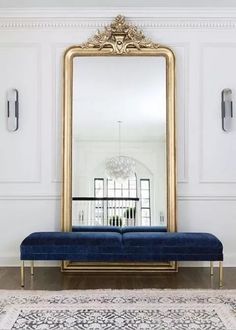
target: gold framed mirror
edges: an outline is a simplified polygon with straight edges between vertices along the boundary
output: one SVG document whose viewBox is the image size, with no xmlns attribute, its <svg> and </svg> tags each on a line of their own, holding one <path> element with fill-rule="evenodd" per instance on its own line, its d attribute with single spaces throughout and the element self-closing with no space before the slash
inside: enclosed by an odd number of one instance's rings
<svg viewBox="0 0 236 330">
<path fill-rule="evenodd" d="M 117 16 L 110 25 L 83 44 L 67 49 L 64 56 L 64 100 L 63 123 L 63 164 L 62 231 L 71 231 L 79 225 L 134 226 L 164 226 L 167 231 L 176 232 L 176 162 L 175 139 L 175 56 L 171 49 L 152 42 L 136 27 L 127 22 L 123 16 Z M 150 263 L 84 262 L 62 261 L 62 271 L 114 271 L 118 272 L 151 271 L 177 271 L 177 262 Z M 91 204 L 81 208 L 78 203 L 89 203 Z"/>
</svg>

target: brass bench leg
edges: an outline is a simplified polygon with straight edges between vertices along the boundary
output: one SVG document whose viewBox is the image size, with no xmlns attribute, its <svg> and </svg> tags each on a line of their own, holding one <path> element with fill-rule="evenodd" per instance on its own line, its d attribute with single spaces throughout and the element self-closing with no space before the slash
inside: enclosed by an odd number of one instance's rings
<svg viewBox="0 0 236 330">
<path fill-rule="evenodd" d="M 219 261 L 219 286 L 222 287 L 223 285 L 223 262 L 221 261 Z"/>
<path fill-rule="evenodd" d="M 24 268 L 24 261 L 22 261 L 21 266 L 21 287 L 24 287 L 25 283 L 25 279 Z"/>
<path fill-rule="evenodd" d="M 214 266 L 213 261 L 210 261 L 210 275 L 213 276 L 214 274 Z"/>
<path fill-rule="evenodd" d="M 31 268 L 30 266 L 31 270 L 31 276 L 35 275 L 34 274 L 34 262 L 32 259 L 31 264 Z"/>
</svg>

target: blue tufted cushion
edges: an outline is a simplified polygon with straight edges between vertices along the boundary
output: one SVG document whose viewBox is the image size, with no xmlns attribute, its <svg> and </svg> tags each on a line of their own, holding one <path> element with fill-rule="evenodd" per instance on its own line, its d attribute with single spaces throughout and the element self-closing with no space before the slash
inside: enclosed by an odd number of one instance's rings
<svg viewBox="0 0 236 330">
<path fill-rule="evenodd" d="M 87 255 L 89 254 L 93 255 L 98 254 L 116 254 L 121 252 L 122 240 L 121 234 L 114 232 L 79 232 L 81 233 L 73 232 L 37 232 L 31 234 L 22 241 L 21 248 L 21 260 L 28 260 L 32 259 L 43 260 L 72 260 L 72 256 Z"/>
<path fill-rule="evenodd" d="M 223 256 L 222 252 L 223 248 L 222 243 L 214 235 L 206 233 L 172 233 L 168 232 L 164 233 L 153 232 L 141 233 L 136 233 L 123 233 L 123 239 L 124 249 L 127 255 L 133 256 L 137 256 L 137 260 L 147 257 L 147 259 L 160 260 L 203 260 L 222 260 Z"/>
</svg>

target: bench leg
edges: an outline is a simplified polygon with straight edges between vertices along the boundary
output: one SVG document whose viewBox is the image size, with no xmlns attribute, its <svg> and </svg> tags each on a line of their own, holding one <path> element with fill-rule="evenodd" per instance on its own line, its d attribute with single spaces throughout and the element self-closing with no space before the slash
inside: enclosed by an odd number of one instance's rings
<svg viewBox="0 0 236 330">
<path fill-rule="evenodd" d="M 222 287 L 223 285 L 223 262 L 221 261 L 219 261 L 219 286 Z"/>
<path fill-rule="evenodd" d="M 30 266 L 31 270 L 31 276 L 35 275 L 34 274 L 34 262 L 32 259 L 31 264 L 31 268 Z"/>
<path fill-rule="evenodd" d="M 24 268 L 24 261 L 22 261 L 21 266 L 21 287 L 24 287 L 25 283 L 25 279 Z"/>
<path fill-rule="evenodd" d="M 210 275 L 213 276 L 214 274 L 214 266 L 213 261 L 210 261 Z"/>
</svg>

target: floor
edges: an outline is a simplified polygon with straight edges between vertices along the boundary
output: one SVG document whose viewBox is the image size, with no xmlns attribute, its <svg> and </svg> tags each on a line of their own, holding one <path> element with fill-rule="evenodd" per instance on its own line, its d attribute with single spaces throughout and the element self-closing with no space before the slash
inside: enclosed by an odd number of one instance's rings
<svg viewBox="0 0 236 330">
<path fill-rule="evenodd" d="M 178 273 L 146 274 L 148 275 L 128 274 L 126 275 L 122 274 L 69 274 L 61 273 L 59 268 L 55 267 L 35 267 L 35 275 L 31 277 L 29 269 L 26 270 L 25 289 L 44 290 L 58 290 L 81 289 L 99 289 L 103 288 L 120 289 L 162 288 L 170 288 L 174 289 L 189 288 L 208 289 L 213 288 L 218 289 L 218 269 L 215 269 L 215 273 L 214 277 L 210 277 L 210 272 L 209 268 L 179 268 Z M 21 289 L 20 284 L 20 270 L 16 267 L 4 267 L 0 269 L 0 289 Z M 223 289 L 236 289 L 236 268 L 224 268 L 224 284 Z"/>
</svg>

